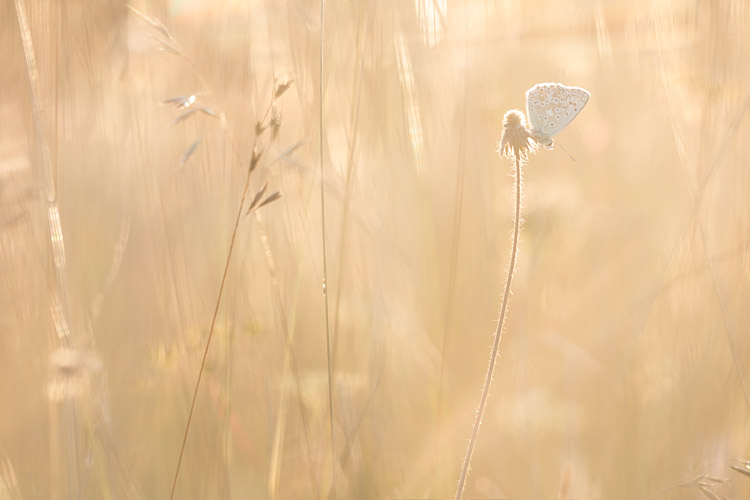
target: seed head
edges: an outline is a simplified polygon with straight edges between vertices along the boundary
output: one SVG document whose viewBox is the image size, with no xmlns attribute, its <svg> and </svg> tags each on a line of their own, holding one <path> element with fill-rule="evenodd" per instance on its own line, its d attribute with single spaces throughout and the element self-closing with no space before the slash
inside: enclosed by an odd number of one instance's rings
<svg viewBox="0 0 750 500">
<path fill-rule="evenodd" d="M 503 132 L 498 151 L 502 154 L 509 158 L 514 158 L 517 156 L 524 160 L 527 158 L 529 150 L 533 152 L 534 148 L 533 138 L 526 126 L 524 114 L 520 111 L 516 110 L 510 110 L 504 115 L 503 124 Z"/>
<path fill-rule="evenodd" d="M 273 96 L 274 100 L 282 96 L 291 86 L 294 81 L 293 77 L 289 73 L 285 72 L 281 72 L 275 76 L 274 81 L 274 85 Z"/>
</svg>

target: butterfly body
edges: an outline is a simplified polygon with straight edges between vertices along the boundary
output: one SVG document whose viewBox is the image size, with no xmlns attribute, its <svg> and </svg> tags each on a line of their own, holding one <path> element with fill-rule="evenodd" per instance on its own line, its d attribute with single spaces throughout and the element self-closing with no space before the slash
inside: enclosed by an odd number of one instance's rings
<svg viewBox="0 0 750 500">
<path fill-rule="evenodd" d="M 590 98 L 590 93 L 583 88 L 566 86 L 559 83 L 539 83 L 526 92 L 527 115 L 531 127 L 530 131 L 535 141 L 551 149 L 554 145 L 553 137 L 559 133 L 579 114 Z"/>
</svg>

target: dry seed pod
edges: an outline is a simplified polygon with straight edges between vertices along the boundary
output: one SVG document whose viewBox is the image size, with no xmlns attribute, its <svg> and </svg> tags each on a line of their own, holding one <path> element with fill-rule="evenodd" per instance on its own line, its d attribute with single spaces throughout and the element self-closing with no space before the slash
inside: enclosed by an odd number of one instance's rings
<svg viewBox="0 0 750 500">
<path fill-rule="evenodd" d="M 522 112 L 515 110 L 510 110 L 504 115 L 503 124 L 503 133 L 498 151 L 502 154 L 509 158 L 517 156 L 523 159 L 527 158 L 528 153 L 533 147 L 531 142 L 532 136 L 526 127 L 525 118 Z"/>
</svg>

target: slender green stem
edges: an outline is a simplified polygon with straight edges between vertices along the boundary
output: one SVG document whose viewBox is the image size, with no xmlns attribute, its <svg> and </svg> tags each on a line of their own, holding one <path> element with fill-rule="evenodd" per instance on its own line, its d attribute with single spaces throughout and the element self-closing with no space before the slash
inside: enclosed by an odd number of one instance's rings
<svg viewBox="0 0 750 500">
<path fill-rule="evenodd" d="M 495 334 L 487 373 L 479 405 L 474 422 L 470 439 L 460 476 L 455 499 L 461 499 L 462 497 L 482 417 L 484 412 L 497 359 L 503 328 L 516 262 L 520 228 L 521 188 L 521 164 L 520 153 L 516 150 L 515 159 L 515 183 L 516 187 L 514 229 L 510 262 L 503 296 L 501 309 Z"/>
</svg>

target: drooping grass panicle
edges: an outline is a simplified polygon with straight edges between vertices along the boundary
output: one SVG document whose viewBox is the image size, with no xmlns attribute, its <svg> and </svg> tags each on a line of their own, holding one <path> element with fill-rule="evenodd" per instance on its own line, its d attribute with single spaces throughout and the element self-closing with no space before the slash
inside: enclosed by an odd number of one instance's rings
<svg viewBox="0 0 750 500">
<path fill-rule="evenodd" d="M 237 210 L 218 294 L 200 366 L 191 401 L 190 407 L 171 489 L 170 498 L 174 498 L 182 462 L 196 404 L 198 394 L 212 340 L 227 279 L 240 223 L 243 217 L 246 201 L 251 203 L 245 214 L 246 215 L 280 198 L 282 193 L 274 192 L 263 198 L 268 185 L 253 194 L 253 198 L 249 198 L 251 185 L 252 174 L 257 169 L 272 141 L 263 137 L 270 124 L 265 122 L 273 108 L 294 80 L 289 77 L 280 83 L 277 77 L 271 99 L 262 118 L 256 125 L 256 133 L 252 148 L 252 152 L 245 173 L 244 186 Z M 271 118 L 273 127 L 271 133 L 273 139 L 278 133 L 281 121 L 281 114 L 277 111 Z"/>
</svg>

